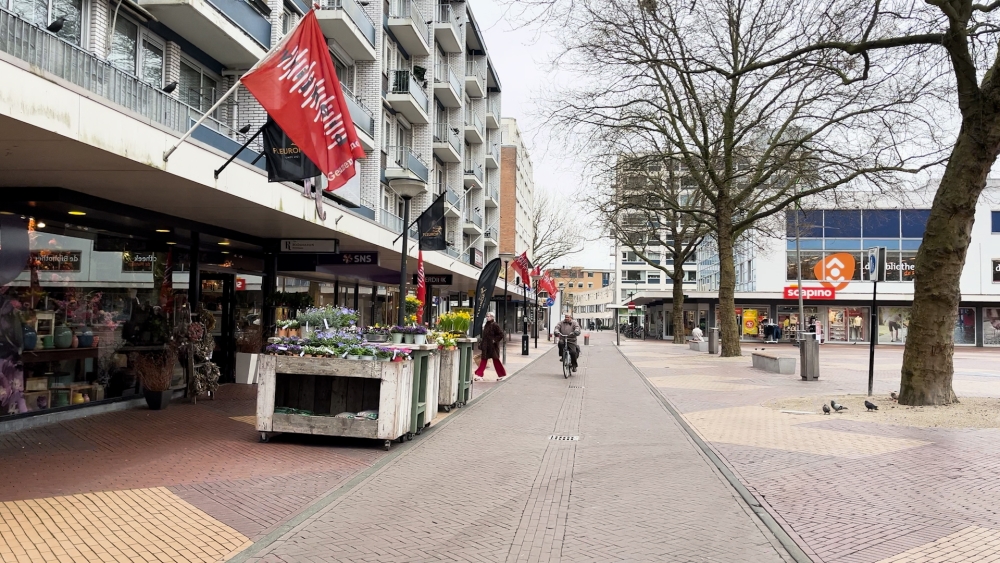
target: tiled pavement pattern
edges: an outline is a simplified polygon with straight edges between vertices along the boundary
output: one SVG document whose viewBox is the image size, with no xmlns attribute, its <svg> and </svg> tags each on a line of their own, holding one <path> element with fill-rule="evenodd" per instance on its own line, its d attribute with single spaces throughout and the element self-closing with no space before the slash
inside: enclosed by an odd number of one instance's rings
<svg viewBox="0 0 1000 563">
<path fill-rule="evenodd" d="M 775 549 L 773 540 L 757 523 L 611 344 L 611 337 L 595 338 L 583 354 L 579 375 L 564 381 L 554 354 L 550 353 L 398 457 L 274 542 L 255 548 L 251 561 L 273 562 L 562 561 L 570 562 L 655 561 L 779 562 L 785 560 Z M 553 435 L 579 435 L 579 441 L 550 441 Z"/>
<path fill-rule="evenodd" d="M 867 388 L 867 347 L 825 345 L 821 350 L 822 369 L 820 382 L 803 382 L 799 377 L 765 373 L 749 368 L 752 345 L 744 347 L 745 358 L 715 358 L 667 343 L 627 341 L 621 348 L 714 448 L 755 495 L 815 561 L 856 563 L 1000 561 L 1000 484 L 995 477 L 1000 469 L 1000 430 L 903 427 L 840 419 L 835 416 L 785 414 L 760 406 L 777 397 L 817 396 L 816 407 L 835 395 L 864 393 Z M 1000 360 L 1000 350 L 961 350 L 956 355 L 956 394 L 1000 396 L 1000 371 L 984 369 Z M 875 392 L 884 403 L 888 392 L 898 388 L 902 349 L 880 346 L 877 351 Z M 794 356 L 796 348 L 770 345 L 767 350 Z"/>
</svg>

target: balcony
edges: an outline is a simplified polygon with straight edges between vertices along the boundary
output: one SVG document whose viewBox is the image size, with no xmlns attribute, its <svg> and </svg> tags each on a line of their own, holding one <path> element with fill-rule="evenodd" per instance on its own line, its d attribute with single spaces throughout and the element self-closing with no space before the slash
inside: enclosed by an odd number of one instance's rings
<svg viewBox="0 0 1000 563">
<path fill-rule="evenodd" d="M 385 172 L 385 176 L 391 187 L 402 184 L 426 188 L 429 176 L 428 167 L 408 146 L 389 146 Z"/>
<path fill-rule="evenodd" d="M 486 229 L 484 233 L 484 246 L 494 247 L 498 246 L 498 241 L 497 230 L 495 226 Z"/>
<path fill-rule="evenodd" d="M 461 82 L 448 65 L 442 64 L 435 65 L 434 82 L 434 94 L 443 107 L 454 108 L 460 107 L 462 103 L 462 86 Z"/>
<path fill-rule="evenodd" d="M 416 124 L 429 124 L 429 102 L 426 94 L 409 70 L 395 70 L 391 72 L 391 87 L 385 99 L 393 109 L 401 114 L 410 122 Z"/>
<path fill-rule="evenodd" d="M 488 186 L 485 191 L 485 206 L 494 208 L 499 206 L 499 191 L 497 186 Z"/>
<path fill-rule="evenodd" d="M 446 246 L 445 252 L 446 254 L 455 258 L 462 258 L 462 253 L 453 246 L 449 245 L 450 246 Z"/>
<path fill-rule="evenodd" d="M 263 14 L 248 2 L 241 0 L 138 0 L 139 5 L 150 12 L 159 21 L 182 36 L 214 59 L 230 68 L 249 68 L 265 55 L 270 46 L 271 26 L 268 16 Z"/>
<path fill-rule="evenodd" d="M 487 129 L 498 129 L 500 126 L 500 121 L 501 117 L 499 101 L 495 97 L 491 97 L 488 101 L 487 105 L 486 122 Z"/>
<path fill-rule="evenodd" d="M 0 9 L 0 51 L 27 62 L 34 68 L 51 74 L 139 116 L 150 123 L 155 123 L 180 135 L 188 130 L 203 114 L 199 111 L 99 58 L 18 17 L 7 10 Z M 234 153 L 247 138 L 224 124 L 210 117 L 192 134 L 193 138 L 230 154 Z M 259 156 L 260 147 L 259 142 L 241 153 L 237 158 L 250 163 Z M 258 167 L 264 169 L 263 160 L 258 160 Z"/>
<path fill-rule="evenodd" d="M 451 126 L 447 123 L 436 123 L 433 141 L 433 145 L 434 155 L 443 162 L 454 163 L 461 162 L 461 150 L 462 144 L 459 136 L 458 129 Z"/>
<path fill-rule="evenodd" d="M 465 166 L 464 177 L 464 184 L 467 189 L 476 188 L 483 189 L 484 185 L 484 171 L 482 165 L 475 163 L 467 162 Z"/>
<path fill-rule="evenodd" d="M 500 159 L 499 152 L 499 143 L 489 143 L 487 146 L 485 164 L 486 162 L 486 168 L 493 169 L 499 168 Z"/>
<path fill-rule="evenodd" d="M 388 26 L 398 42 L 410 56 L 426 56 L 431 54 L 427 20 L 422 16 L 415 3 L 411 0 L 390 0 L 388 19 Z"/>
<path fill-rule="evenodd" d="M 471 144 L 482 144 L 485 139 L 485 130 L 481 119 L 475 114 L 469 111 L 465 112 L 465 140 Z"/>
<path fill-rule="evenodd" d="M 403 224 L 403 219 L 400 217 L 382 208 L 379 215 L 379 223 L 381 224 L 394 233 L 398 234 L 402 232 Z"/>
<path fill-rule="evenodd" d="M 376 28 L 371 18 L 355 0 L 322 0 L 320 8 L 316 13 L 318 22 L 323 32 L 325 37 L 333 40 L 342 47 L 347 54 L 357 61 L 374 61 L 376 57 Z"/>
<path fill-rule="evenodd" d="M 464 232 L 471 234 L 481 234 L 483 231 L 483 220 L 481 215 L 474 210 L 468 209 L 466 211 L 463 226 Z"/>
<path fill-rule="evenodd" d="M 374 140 L 374 129 L 375 121 L 372 113 L 353 93 L 348 87 L 342 86 L 343 93 L 360 141 L 365 151 L 369 152 L 373 151 L 375 147 Z"/>
<path fill-rule="evenodd" d="M 466 71 L 465 84 L 466 92 L 470 98 L 483 98 L 486 94 L 485 73 L 478 61 L 470 61 L 466 61 Z"/>
<path fill-rule="evenodd" d="M 461 198 L 454 189 L 449 186 L 445 186 L 445 215 L 449 217 L 460 218 L 461 216 Z"/>
<path fill-rule="evenodd" d="M 434 32 L 436 40 L 444 52 L 449 53 L 459 53 L 463 52 L 463 44 L 456 13 L 452 8 L 452 4 L 441 4 L 438 8 L 434 25 Z"/>
</svg>

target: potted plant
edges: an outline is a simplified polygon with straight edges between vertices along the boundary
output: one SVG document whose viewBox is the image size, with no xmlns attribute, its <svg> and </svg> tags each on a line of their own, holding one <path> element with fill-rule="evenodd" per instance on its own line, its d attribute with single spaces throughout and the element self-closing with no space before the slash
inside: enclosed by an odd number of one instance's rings
<svg viewBox="0 0 1000 563">
<path fill-rule="evenodd" d="M 405 331 L 406 327 L 397 325 L 392 327 L 391 332 L 392 343 L 398 344 L 402 343 L 404 339 Z"/>
<path fill-rule="evenodd" d="M 177 359 L 176 351 L 171 345 L 160 351 L 146 351 L 134 354 L 134 361 L 136 373 L 142 385 L 145 399 L 150 410 L 162 410 L 168 406 L 172 395 L 170 384 L 173 377 L 173 368 Z"/>
<path fill-rule="evenodd" d="M 427 331 L 426 327 L 420 326 L 415 326 L 411 328 L 413 336 L 413 343 L 419 345 L 426 344 L 426 339 Z"/>
<path fill-rule="evenodd" d="M 169 403 L 171 393 L 170 386 L 173 376 L 173 370 L 177 360 L 177 347 L 169 319 L 165 311 L 159 307 L 146 305 L 133 308 L 131 319 L 123 325 L 122 336 L 130 345 L 139 348 L 130 354 L 130 363 L 135 367 L 135 373 L 142 385 L 147 404 L 151 410 L 160 410 L 166 407 Z"/>
<path fill-rule="evenodd" d="M 394 355 L 394 349 L 386 347 L 380 346 L 374 349 L 375 356 L 378 361 L 389 361 L 393 359 Z"/>
<path fill-rule="evenodd" d="M 404 337 L 403 344 L 414 344 L 414 336 L 413 327 L 409 326 L 405 326 L 403 332 Z"/>
<path fill-rule="evenodd" d="M 375 348 L 368 346 L 363 347 L 363 352 L 359 358 L 363 361 L 373 361 L 376 359 L 376 355 Z"/>
<path fill-rule="evenodd" d="M 353 346 L 348 349 L 346 358 L 350 360 L 358 360 L 365 351 L 363 347 L 357 346 Z"/>
<path fill-rule="evenodd" d="M 286 322 L 286 328 L 288 332 L 288 337 L 298 337 L 299 333 L 300 323 L 296 320 L 293 319 Z"/>
</svg>

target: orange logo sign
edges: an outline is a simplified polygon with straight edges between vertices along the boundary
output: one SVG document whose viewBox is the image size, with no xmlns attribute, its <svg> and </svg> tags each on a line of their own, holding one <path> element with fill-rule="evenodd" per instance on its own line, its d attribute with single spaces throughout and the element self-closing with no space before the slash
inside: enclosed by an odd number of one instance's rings
<svg viewBox="0 0 1000 563">
<path fill-rule="evenodd" d="M 852 279 L 856 268 L 856 259 L 854 255 L 850 253 L 835 253 L 827 256 L 815 265 L 814 272 L 816 279 L 820 281 L 823 286 L 839 291 L 846 287 Z"/>
</svg>

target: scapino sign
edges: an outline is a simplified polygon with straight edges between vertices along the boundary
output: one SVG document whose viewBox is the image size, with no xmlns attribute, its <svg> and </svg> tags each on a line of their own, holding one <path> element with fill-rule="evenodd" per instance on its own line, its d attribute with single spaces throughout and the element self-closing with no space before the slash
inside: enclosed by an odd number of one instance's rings
<svg viewBox="0 0 1000 563">
<path fill-rule="evenodd" d="M 801 287 L 803 299 L 810 300 L 834 300 L 836 297 L 836 289 L 829 287 Z M 798 299 L 800 290 L 797 286 L 786 286 L 784 289 L 784 299 Z"/>
</svg>

